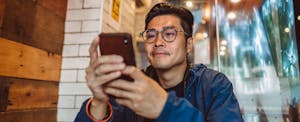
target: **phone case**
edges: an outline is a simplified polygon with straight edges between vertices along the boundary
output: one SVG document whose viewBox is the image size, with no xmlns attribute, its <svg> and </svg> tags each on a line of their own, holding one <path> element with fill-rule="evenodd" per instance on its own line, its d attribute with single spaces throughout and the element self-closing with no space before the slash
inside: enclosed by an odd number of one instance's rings
<svg viewBox="0 0 300 122">
<path fill-rule="evenodd" d="M 124 58 L 124 62 L 127 66 L 128 65 L 136 66 L 135 58 L 132 40 L 131 35 L 127 33 L 102 33 L 99 35 L 100 41 L 100 51 L 101 55 L 109 55 L 114 54 L 122 56 Z M 128 76 L 122 75 L 121 78 L 129 81 L 133 81 L 133 79 Z"/>
<path fill-rule="evenodd" d="M 127 33 L 101 33 L 100 36 L 100 51 L 101 55 L 105 55 L 114 54 L 121 55 L 124 59 L 125 64 L 127 65 L 131 65 L 136 66 L 134 51 L 133 46 L 131 35 Z"/>
</svg>

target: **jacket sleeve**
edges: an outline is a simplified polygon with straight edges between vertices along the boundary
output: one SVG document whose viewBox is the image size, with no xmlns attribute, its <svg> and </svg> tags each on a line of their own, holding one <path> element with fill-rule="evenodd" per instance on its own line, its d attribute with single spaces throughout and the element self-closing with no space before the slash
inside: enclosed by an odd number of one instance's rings
<svg viewBox="0 0 300 122">
<path fill-rule="evenodd" d="M 77 115 L 74 121 L 75 122 L 93 122 L 88 116 L 86 112 L 86 109 L 85 109 L 87 102 L 89 99 L 85 100 L 87 101 L 84 101 L 80 109 L 80 110 Z"/>
<path fill-rule="evenodd" d="M 172 122 L 176 121 L 185 122 L 226 122 L 226 121 L 233 122 L 243 122 L 239 108 L 238 103 L 234 95 L 231 83 L 229 81 L 226 77 L 222 75 L 218 75 L 218 76 L 213 78 L 213 81 L 210 81 L 209 85 L 205 86 L 207 91 L 205 91 L 203 96 L 200 96 L 202 91 L 201 87 L 197 87 L 197 97 L 196 95 L 197 100 L 197 104 L 201 104 L 201 105 L 205 106 L 204 109 L 199 109 L 195 107 L 186 99 L 177 97 L 174 92 L 170 92 L 168 96 L 167 101 L 160 116 L 157 119 L 158 122 Z M 200 85 L 204 85 L 203 83 Z"/>
<path fill-rule="evenodd" d="M 226 121 L 233 122 L 242 122 L 244 121 L 241 114 L 239 105 L 237 100 L 234 94 L 232 85 L 231 83 L 225 75 L 221 73 L 218 73 L 214 78 L 213 82 L 209 83 L 210 85 L 208 92 L 206 96 L 207 97 L 205 103 L 207 107 L 206 110 L 207 116 L 206 120 L 209 122 L 222 122 Z"/>
</svg>

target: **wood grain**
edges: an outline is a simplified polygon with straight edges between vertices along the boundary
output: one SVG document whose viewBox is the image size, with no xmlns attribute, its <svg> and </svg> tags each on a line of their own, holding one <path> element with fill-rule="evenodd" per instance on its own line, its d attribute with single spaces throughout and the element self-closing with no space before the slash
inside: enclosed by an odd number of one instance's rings
<svg viewBox="0 0 300 122">
<path fill-rule="evenodd" d="M 57 116 L 57 109 L 42 109 L 40 110 L 34 110 L 22 111 L 4 112 L 0 112 L 0 122 L 56 122 Z"/>
<path fill-rule="evenodd" d="M 57 107 L 58 95 L 58 82 L 43 81 L 24 79 L 5 77 L 0 77 L 0 81 L 1 85 L 2 83 L 6 84 L 4 87 L 6 90 L 2 93 L 1 94 L 8 97 L 5 98 L 0 100 L 1 104 L 2 103 L 0 108 L 5 108 L 5 109 L 1 111 L 8 111 L 23 110 L 27 109 L 48 108 L 55 108 Z"/>
<path fill-rule="evenodd" d="M 67 0 L 37 0 L 38 5 L 39 5 L 47 9 L 57 15 L 63 18 L 67 17 L 66 16 L 67 4 Z"/>
<path fill-rule="evenodd" d="M 33 47 L 18 43 L 2 38 L 0 38 L 0 72 L 0 76 L 4 76 L 22 78 L 41 80 L 58 82 L 60 77 L 60 72 L 61 66 L 62 56 L 47 52 Z"/>
<path fill-rule="evenodd" d="M 0 0 L 0 35 L 1 33 L 2 25 L 4 13 L 4 0 Z"/>
<path fill-rule="evenodd" d="M 59 16 L 56 11 L 52 11 L 52 10 L 61 7 L 51 7 L 54 1 L 48 1 L 40 2 L 41 6 L 37 0 L 32 1 L 20 0 L 4 0 L 5 4 L 4 11 L 5 15 L 3 18 L 3 24 L 1 33 L 1 37 L 9 39 L 14 41 L 19 42 L 35 47 L 45 50 L 52 53 L 58 54 L 62 54 L 63 41 L 64 37 L 64 29 L 65 17 Z M 65 3 L 57 6 L 64 6 L 66 7 L 66 3 L 62 2 L 58 3 Z M 66 12 L 64 7 L 62 9 Z M 61 12 L 62 10 L 56 10 Z M 61 0 L 64 1 L 66 0 Z"/>
</svg>

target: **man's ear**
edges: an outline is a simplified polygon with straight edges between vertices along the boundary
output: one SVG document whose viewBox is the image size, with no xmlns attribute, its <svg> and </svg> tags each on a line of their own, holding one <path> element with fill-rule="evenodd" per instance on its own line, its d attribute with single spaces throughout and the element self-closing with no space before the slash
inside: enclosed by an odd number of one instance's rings
<svg viewBox="0 0 300 122">
<path fill-rule="evenodd" d="M 186 44 L 187 48 L 185 49 L 187 49 L 187 53 L 191 53 L 193 49 L 194 40 L 193 37 L 191 37 L 187 39 L 187 46 Z"/>
</svg>

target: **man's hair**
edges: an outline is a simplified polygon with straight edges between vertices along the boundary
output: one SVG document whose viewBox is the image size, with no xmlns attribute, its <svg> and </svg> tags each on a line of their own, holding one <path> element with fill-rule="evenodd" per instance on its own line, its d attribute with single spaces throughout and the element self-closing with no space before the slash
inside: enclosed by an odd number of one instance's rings
<svg viewBox="0 0 300 122">
<path fill-rule="evenodd" d="M 159 3 L 152 7 L 152 8 L 147 15 L 145 22 L 145 30 L 146 30 L 149 23 L 154 17 L 162 15 L 173 15 L 179 18 L 181 22 L 181 25 L 186 33 L 187 33 L 186 38 L 187 39 L 192 36 L 193 28 L 193 23 L 194 19 L 192 13 L 187 9 L 182 7 L 178 7 L 167 3 Z"/>
</svg>

